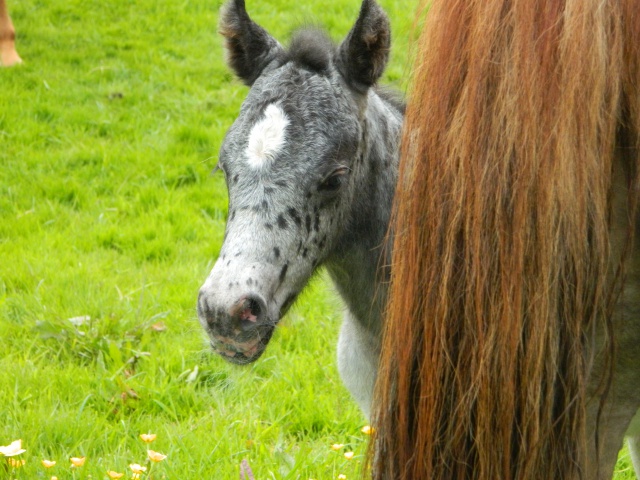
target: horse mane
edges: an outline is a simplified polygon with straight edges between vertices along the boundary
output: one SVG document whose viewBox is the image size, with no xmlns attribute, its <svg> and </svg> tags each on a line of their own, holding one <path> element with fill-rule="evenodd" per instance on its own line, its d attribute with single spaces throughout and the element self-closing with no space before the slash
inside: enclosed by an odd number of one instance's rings
<svg viewBox="0 0 640 480">
<path fill-rule="evenodd" d="M 605 331 L 611 340 L 603 349 L 610 362 L 613 354 L 612 305 L 621 287 L 621 258 L 611 258 L 609 233 L 610 197 L 614 159 L 624 163 L 629 187 L 629 232 L 635 224 L 640 158 L 640 18 L 636 0 L 482 0 L 433 0 L 420 39 L 414 80 L 407 108 L 393 221 L 392 280 L 373 416 L 376 429 L 370 455 L 373 479 L 569 479 L 585 477 L 587 380 L 593 363 L 595 331 Z M 606 371 L 598 395 L 606 395 Z"/>
</svg>

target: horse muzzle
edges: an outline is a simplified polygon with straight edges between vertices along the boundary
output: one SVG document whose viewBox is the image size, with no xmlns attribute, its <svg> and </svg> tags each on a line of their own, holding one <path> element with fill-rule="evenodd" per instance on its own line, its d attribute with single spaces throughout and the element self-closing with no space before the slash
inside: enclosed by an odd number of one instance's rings
<svg viewBox="0 0 640 480">
<path fill-rule="evenodd" d="M 239 365 L 243 365 L 251 363 L 255 361 L 264 353 L 267 344 L 273 332 L 273 327 L 256 336 L 252 339 L 244 341 L 239 341 L 236 339 L 219 336 L 210 333 L 210 344 L 213 350 L 229 362 Z"/>
<path fill-rule="evenodd" d="M 266 303 L 262 297 L 254 293 L 247 294 L 235 301 L 231 302 L 231 306 L 217 305 L 203 287 L 199 294 L 197 305 L 198 315 L 201 324 L 208 333 L 213 350 L 229 361 L 236 364 L 248 364 L 258 359 L 264 351 L 273 333 L 276 322 L 272 321 L 267 311 Z"/>
</svg>

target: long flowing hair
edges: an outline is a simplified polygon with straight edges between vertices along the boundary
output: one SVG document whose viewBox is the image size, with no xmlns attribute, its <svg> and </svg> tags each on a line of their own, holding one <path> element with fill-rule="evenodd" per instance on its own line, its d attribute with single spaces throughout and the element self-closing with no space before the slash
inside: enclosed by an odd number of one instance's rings
<svg viewBox="0 0 640 480">
<path fill-rule="evenodd" d="M 404 130 L 400 171 L 392 228 L 394 233 L 391 287 L 373 417 L 376 432 L 372 441 L 371 465 L 374 480 L 489 479 L 570 479 L 584 477 L 587 438 L 585 412 L 587 384 L 593 361 L 595 331 L 613 336 L 611 308 L 620 289 L 622 259 L 612 257 L 609 244 L 610 202 L 613 167 L 623 164 L 629 184 L 629 217 L 635 216 L 640 158 L 640 4 L 635 0 L 433 0 L 421 35 Z M 606 394 L 607 375 L 603 373 L 596 395 Z M 611 367 L 612 341 L 603 346 Z"/>
</svg>

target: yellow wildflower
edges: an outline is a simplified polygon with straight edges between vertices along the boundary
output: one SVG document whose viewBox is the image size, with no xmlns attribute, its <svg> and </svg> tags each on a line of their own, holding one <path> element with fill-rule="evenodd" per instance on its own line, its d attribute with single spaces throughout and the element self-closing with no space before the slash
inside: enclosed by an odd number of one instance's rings
<svg viewBox="0 0 640 480">
<path fill-rule="evenodd" d="M 345 476 L 347 475 L 341 474 L 339 475 L 338 476 L 338 480 L 346 480 L 347 477 Z"/>
<path fill-rule="evenodd" d="M 70 460 L 72 467 L 81 467 L 84 465 L 86 458 L 87 457 L 71 457 Z"/>
<path fill-rule="evenodd" d="M 133 473 L 139 475 L 143 473 L 147 470 L 147 468 L 138 464 L 130 464 L 129 466 Z"/>
<path fill-rule="evenodd" d="M 22 460 L 12 458 L 8 458 L 8 464 L 13 468 L 19 468 L 25 465 L 26 461 L 25 459 L 20 459 Z"/>
<path fill-rule="evenodd" d="M 52 476 L 50 480 L 58 480 L 58 477 L 56 476 Z"/>
<path fill-rule="evenodd" d="M 43 459 L 42 461 L 42 465 L 46 468 L 50 468 L 56 465 L 56 461 L 49 460 Z"/>
<path fill-rule="evenodd" d="M 107 475 L 112 479 L 118 479 L 124 476 L 124 473 L 121 473 L 113 471 L 107 471 Z"/>
<path fill-rule="evenodd" d="M 22 448 L 21 439 L 12 442 L 9 446 L 0 446 L 0 454 L 4 456 L 9 457 L 15 456 L 25 452 L 26 450 Z"/>
<path fill-rule="evenodd" d="M 149 459 L 153 461 L 154 462 L 160 462 L 166 458 L 167 456 L 160 453 L 152 450 L 147 450 Z"/>
<path fill-rule="evenodd" d="M 150 434 L 141 434 L 140 437 L 142 441 L 146 443 L 150 443 L 154 441 L 156 439 L 157 435 L 156 434 L 152 434 L 148 433 Z"/>
<path fill-rule="evenodd" d="M 366 435 L 370 435 L 375 432 L 375 429 L 372 427 L 368 425 L 367 425 L 363 427 L 362 426 L 361 432 Z"/>
<path fill-rule="evenodd" d="M 344 453 L 344 457 L 349 460 L 353 459 L 354 453 L 353 451 L 349 451 Z"/>
<path fill-rule="evenodd" d="M 343 448 L 344 446 L 344 444 L 332 444 L 330 448 L 335 451 L 337 451 Z"/>
</svg>

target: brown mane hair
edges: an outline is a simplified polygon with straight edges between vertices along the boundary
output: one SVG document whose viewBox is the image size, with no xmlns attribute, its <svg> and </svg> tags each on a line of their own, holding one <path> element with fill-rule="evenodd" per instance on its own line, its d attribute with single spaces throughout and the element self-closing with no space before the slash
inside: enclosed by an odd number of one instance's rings
<svg viewBox="0 0 640 480">
<path fill-rule="evenodd" d="M 412 92 L 408 103 L 393 223 L 394 236 L 391 290 L 373 416 L 376 433 L 372 441 L 371 462 L 374 480 L 481 479 L 571 479 L 585 477 L 585 412 L 587 380 L 592 365 L 594 332 L 605 327 L 611 339 L 610 308 L 619 286 L 621 259 L 610 259 L 609 202 L 614 161 L 626 141 L 638 153 L 640 125 L 640 18 L 638 0 L 433 0 L 421 35 Z M 637 155 L 627 160 L 631 190 L 637 192 L 637 173 L 640 160 Z M 635 215 L 636 197 L 630 197 L 629 211 Z M 599 393 L 606 393 L 606 374 Z"/>
</svg>

